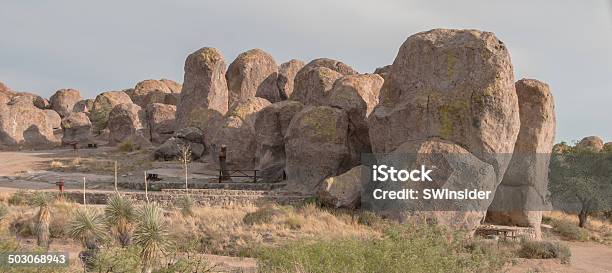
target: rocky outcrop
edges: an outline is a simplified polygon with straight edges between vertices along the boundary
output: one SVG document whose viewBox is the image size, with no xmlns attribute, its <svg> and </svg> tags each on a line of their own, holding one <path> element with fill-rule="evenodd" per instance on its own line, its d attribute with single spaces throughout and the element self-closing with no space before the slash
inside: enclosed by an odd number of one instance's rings
<svg viewBox="0 0 612 273">
<path fill-rule="evenodd" d="M 82 100 L 82 98 L 79 91 L 74 89 L 61 89 L 56 92 L 50 99 L 51 110 L 52 109 L 59 113 L 60 117 L 65 117 L 69 115 L 72 111 L 76 103 Z"/>
<path fill-rule="evenodd" d="M 347 114 L 343 110 L 324 106 L 309 106 L 294 116 L 287 130 L 285 140 L 286 162 L 286 171 L 289 187 L 293 190 L 309 193 L 313 193 L 317 191 L 321 183 L 325 178 L 343 173 L 352 167 L 349 163 L 351 157 L 348 140 L 348 131 L 349 123 Z"/>
<path fill-rule="evenodd" d="M 331 89 L 335 81 L 345 75 L 354 75 L 358 73 L 351 68 L 351 67 L 341 62 L 335 60 L 324 58 L 320 58 L 312 61 L 299 70 L 295 78 L 294 90 L 290 97 L 293 100 L 299 101 L 306 105 L 326 105 L 327 94 Z"/>
<path fill-rule="evenodd" d="M 387 66 L 380 67 L 375 69 L 374 74 L 378 74 L 379 75 L 384 79 L 386 80 L 391 70 L 392 65 L 385 65 Z"/>
<path fill-rule="evenodd" d="M 181 85 L 173 81 L 165 79 L 159 80 L 145 80 L 140 82 L 128 93 L 133 102 L 141 107 L 146 108 L 149 104 L 154 103 L 164 103 L 166 94 L 171 93 L 180 93 Z M 155 95 L 151 95 L 151 93 L 155 93 Z"/>
<path fill-rule="evenodd" d="M 58 144 L 58 140 L 55 138 L 52 125 L 55 122 L 49 119 L 49 115 L 42 110 L 34 106 L 29 99 L 23 102 L 15 101 L 8 104 L 0 104 L 0 144 L 9 146 L 9 148 L 26 147 L 40 148 L 52 146 Z"/>
<path fill-rule="evenodd" d="M 524 79 L 516 82 L 516 89 L 520 111 L 520 131 L 514 149 L 512 159 L 501 183 L 496 192 L 494 201 L 489 210 L 488 221 L 496 224 L 534 227 L 536 231 L 536 236 L 540 237 L 540 226 L 542 215 L 541 211 L 547 209 L 548 181 L 549 164 L 555 136 L 556 121 L 553 97 L 548 85 L 536 80 Z"/>
<path fill-rule="evenodd" d="M 176 132 L 175 135 L 167 140 L 154 151 L 154 158 L 164 160 L 173 160 L 179 158 L 181 154 L 181 149 L 188 146 L 191 152 L 192 160 L 196 160 L 203 156 L 206 151 L 205 149 L 204 134 L 199 128 L 193 127 L 187 127 Z"/>
<path fill-rule="evenodd" d="M 146 110 L 148 123 L 148 126 L 150 130 L 151 140 L 154 143 L 162 143 L 169 139 L 174 134 L 176 129 L 175 125 L 175 121 L 176 107 L 172 105 L 169 105 L 157 103 L 154 103 L 147 106 Z"/>
<path fill-rule="evenodd" d="M 305 65 L 303 61 L 293 59 L 280 65 L 278 72 L 277 85 L 279 92 L 280 100 L 285 100 L 289 98 L 293 92 L 294 88 L 294 81 L 295 77 L 300 69 Z"/>
<path fill-rule="evenodd" d="M 33 101 L 34 106 L 40 109 L 50 109 L 51 107 L 50 101 L 46 99 L 39 96 L 36 96 Z"/>
<path fill-rule="evenodd" d="M 53 110 L 47 109 L 42 111 L 47 115 L 47 118 L 48 126 L 52 128 L 53 130 L 62 128 L 61 127 L 61 120 L 62 120 L 59 114 Z"/>
<path fill-rule="evenodd" d="M 257 96 L 266 99 L 271 102 L 276 102 L 281 100 L 278 88 L 276 83 L 278 75 L 278 67 L 272 56 L 261 49 L 252 49 L 240 54 L 229 66 L 226 74 L 226 78 L 229 92 L 229 102 L 230 106 L 235 102 Z"/>
<path fill-rule="evenodd" d="M 92 108 L 90 111 L 90 118 L 95 131 L 100 131 L 108 127 L 107 125 L 110 112 L 114 109 L 114 107 L 120 104 L 130 104 L 132 103 L 131 99 L 127 93 L 123 91 L 110 91 L 99 94 L 95 99 Z"/>
<path fill-rule="evenodd" d="M 597 136 L 591 136 L 583 138 L 578 144 L 577 142 L 576 148 L 583 149 L 591 150 L 597 152 L 601 151 L 604 147 L 604 144 L 603 139 Z"/>
<path fill-rule="evenodd" d="M 499 156 L 512 154 L 519 130 L 520 124 L 512 64 L 506 46 L 491 33 L 474 30 L 460 30 L 437 29 L 413 35 L 402 45 L 380 93 L 380 103 L 369 117 L 370 137 L 374 153 L 386 153 L 394 150 L 407 140 L 424 139 L 435 137 L 455 143 L 495 168 L 500 183 L 510 160 L 510 156 Z"/>
<path fill-rule="evenodd" d="M 129 137 L 135 135 L 140 136 L 147 140 L 150 139 L 149 130 L 147 127 L 146 112 L 138 105 L 131 103 L 126 103 L 115 106 L 109 114 L 108 122 L 109 136 L 109 140 L 111 144 L 115 144 L 120 143 Z"/>
<path fill-rule="evenodd" d="M 85 99 L 80 101 L 75 104 L 72 111 L 75 112 L 83 112 L 88 113 L 93 109 L 94 101 L 95 100 L 89 99 Z"/>
<path fill-rule="evenodd" d="M 216 132 L 212 141 L 212 151 L 215 158 L 218 153 L 221 146 L 225 145 L 227 149 L 226 159 L 229 166 L 239 169 L 254 169 L 256 162 L 256 151 L 257 149 L 256 136 L 254 125 L 258 112 L 271 104 L 267 100 L 262 98 L 254 97 L 234 102 L 231 109 L 228 111 L 223 123 Z"/>
<path fill-rule="evenodd" d="M 384 81 L 379 75 L 373 74 L 365 74 L 363 75 L 350 75 L 342 77 L 335 82 L 332 89 L 328 95 L 328 105 L 332 107 L 343 109 L 348 114 L 349 122 L 349 138 L 351 153 L 354 157 L 351 161 L 357 166 L 360 162 L 360 157 L 362 153 L 372 153 L 367 118 L 378 103 L 379 93 Z"/>
<path fill-rule="evenodd" d="M 85 144 L 92 140 L 91 129 L 92 125 L 86 113 L 80 112 L 74 112 L 62 119 L 61 124 L 63 131 L 62 143 L 67 144 L 77 143 L 80 144 Z"/>
<path fill-rule="evenodd" d="M 198 127 L 207 132 L 212 123 L 217 120 L 227 112 L 228 108 L 228 91 L 225 77 L 226 67 L 223 57 L 218 49 L 210 48 L 203 48 L 187 56 L 185 63 L 185 71 L 183 87 L 177 107 L 176 119 L 178 128 L 190 127 L 191 126 Z"/>
<path fill-rule="evenodd" d="M 305 107 L 299 102 L 295 101 L 284 101 L 272 104 L 262 109 L 257 115 L 254 127 L 255 127 L 257 148 L 256 156 L 257 162 L 257 169 L 260 170 L 260 174 L 264 182 L 275 182 L 280 181 L 286 178 L 285 167 L 285 163 L 286 159 L 284 138 L 290 123 L 294 116 Z"/>
<path fill-rule="evenodd" d="M 363 172 L 370 171 L 364 166 L 360 165 L 351 169 L 347 172 L 337 176 L 327 178 L 323 181 L 321 186 L 317 193 L 317 196 L 322 203 L 337 208 L 343 208 L 354 209 L 359 207 L 361 201 L 362 185 L 362 176 Z"/>
</svg>

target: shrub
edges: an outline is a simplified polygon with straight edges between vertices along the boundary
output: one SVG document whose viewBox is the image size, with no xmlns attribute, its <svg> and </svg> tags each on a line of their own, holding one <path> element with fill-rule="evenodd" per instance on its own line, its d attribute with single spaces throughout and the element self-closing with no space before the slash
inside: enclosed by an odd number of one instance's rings
<svg viewBox="0 0 612 273">
<path fill-rule="evenodd" d="M 26 205 L 28 202 L 27 203 L 26 193 L 24 190 L 20 190 L 11 195 L 11 196 L 8 200 L 8 204 L 14 206 Z"/>
<path fill-rule="evenodd" d="M 373 227 L 381 224 L 385 221 L 384 220 L 373 212 L 369 211 L 364 211 L 359 214 L 357 221 L 360 224 Z"/>
<path fill-rule="evenodd" d="M 131 138 L 128 138 L 120 143 L 118 146 L 118 150 L 124 152 L 131 152 L 137 150 L 138 147 L 137 146 Z"/>
<path fill-rule="evenodd" d="M 521 258 L 536 259 L 546 259 L 559 258 L 562 263 L 570 263 L 571 252 L 569 248 L 565 245 L 558 242 L 544 241 L 522 240 L 520 245 L 521 247 L 518 252 L 518 253 Z"/>
<path fill-rule="evenodd" d="M 2 203 L 0 203 L 0 222 L 2 222 L 8 213 L 8 209 L 6 205 Z"/>
<path fill-rule="evenodd" d="M 134 244 L 141 248 L 140 257 L 143 267 L 143 272 L 149 272 L 158 261 L 159 256 L 167 250 L 171 243 L 170 240 L 170 235 L 167 229 L 167 224 L 164 217 L 163 210 L 157 205 L 153 203 L 151 204 L 145 204 L 137 210 L 137 224 L 134 233 Z"/>
<path fill-rule="evenodd" d="M 588 241 L 588 234 L 587 230 L 579 227 L 575 224 L 567 220 L 563 220 L 557 219 L 552 221 L 553 227 L 553 231 L 558 234 L 564 239 L 568 240 L 581 241 Z"/>
<path fill-rule="evenodd" d="M 303 225 L 303 219 L 297 216 L 290 216 L 285 219 L 285 225 L 294 230 L 300 229 Z"/>
<path fill-rule="evenodd" d="M 133 247 L 121 248 L 114 247 L 112 248 L 106 248 L 99 251 L 95 257 L 94 260 L 91 272 L 139 272 L 141 260 L 140 262 L 139 252 L 140 248 L 131 246 Z"/>
<path fill-rule="evenodd" d="M 274 217 L 278 215 L 282 215 L 284 212 L 280 209 L 271 205 L 265 205 L 265 206 L 258 208 L 256 211 L 247 213 L 243 219 L 243 223 L 247 225 L 253 225 L 258 224 L 271 223 Z"/>
<path fill-rule="evenodd" d="M 100 240 L 104 237 L 106 231 L 104 225 L 104 217 L 95 210 L 88 207 L 77 209 L 74 213 L 73 218 L 69 226 L 69 235 L 74 239 L 80 241 L 83 245 L 89 249 L 96 249 Z"/>
<path fill-rule="evenodd" d="M 395 224 L 387 228 L 381 239 L 364 239 L 354 238 L 342 239 L 292 242 L 280 247 L 269 247 L 256 250 L 261 272 L 395 272 L 489 272 L 499 270 L 504 263 L 485 262 L 490 256 L 476 255 L 466 255 L 465 250 L 458 242 L 457 238 L 441 229 L 436 227 L 418 226 L 407 226 Z M 454 238 L 449 240 L 449 236 Z"/>
<path fill-rule="evenodd" d="M 105 215 L 107 224 L 111 229 L 115 231 L 117 235 L 117 239 L 122 246 L 128 246 L 131 242 L 132 233 L 136 216 L 133 201 L 126 197 L 119 194 L 115 194 L 110 197 L 107 202 L 107 206 L 105 208 Z"/>
<path fill-rule="evenodd" d="M 185 217 L 194 215 L 193 209 L 195 205 L 195 201 L 189 196 L 188 195 L 184 195 L 184 196 L 179 197 L 176 202 L 177 207 L 180 209 L 181 214 Z"/>
</svg>

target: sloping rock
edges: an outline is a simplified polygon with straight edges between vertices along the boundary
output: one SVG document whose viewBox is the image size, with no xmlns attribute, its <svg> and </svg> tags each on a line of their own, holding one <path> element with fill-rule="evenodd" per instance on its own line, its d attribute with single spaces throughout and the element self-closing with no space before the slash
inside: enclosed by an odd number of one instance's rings
<svg viewBox="0 0 612 273">
<path fill-rule="evenodd" d="M 110 112 L 119 104 L 128 104 L 132 103 L 131 99 L 128 94 L 124 91 L 110 91 L 99 94 L 95 99 L 91 110 L 90 108 L 90 118 L 95 131 L 100 131 L 108 127 L 107 125 Z"/>
<path fill-rule="evenodd" d="M 493 33 L 470 30 L 436 29 L 416 34 L 408 38 L 401 47 L 381 91 L 380 103 L 369 117 L 370 137 L 374 153 L 384 153 L 392 151 L 407 140 L 438 137 L 464 147 L 472 154 L 494 167 L 500 183 L 506 169 L 518 135 L 520 125 L 517 96 L 515 90 L 512 64 L 506 47 Z"/>
<path fill-rule="evenodd" d="M 343 75 L 355 75 L 360 74 L 348 65 L 342 62 L 335 60 L 327 58 L 320 58 L 311 61 L 300 70 L 296 76 L 297 78 L 301 74 L 317 67 L 324 67 L 330 69 L 339 73 Z"/>
<path fill-rule="evenodd" d="M 516 83 L 516 90 L 519 103 L 521 123 L 520 131 L 515 145 L 512 159 L 501 183 L 496 192 L 494 201 L 489 210 L 488 221 L 498 224 L 532 227 L 536 228 L 536 236 L 539 237 L 542 212 L 547 206 L 549 164 L 555 136 L 556 121 L 553 97 L 547 84 L 535 80 L 523 79 Z"/>
<path fill-rule="evenodd" d="M 576 146 L 577 148 L 582 149 L 586 149 L 591 150 L 597 152 L 601 151 L 603 149 L 604 145 L 603 139 L 597 136 L 590 136 L 582 139 Z"/>
<path fill-rule="evenodd" d="M 170 160 L 174 160 L 180 156 L 180 150 L 182 146 L 188 146 L 191 151 L 192 159 L 196 160 L 203 156 L 206 151 L 205 149 L 204 134 L 199 128 L 193 127 L 187 127 L 176 132 L 175 135 L 167 140 L 154 151 L 154 155 L 155 159 Z"/>
<path fill-rule="evenodd" d="M 11 101 L 11 97 L 7 94 L 3 93 L 0 93 L 0 104 L 4 105 L 9 103 Z"/>
<path fill-rule="evenodd" d="M 82 112 L 74 112 L 61 120 L 61 125 L 63 129 L 63 134 L 62 143 L 66 144 L 75 143 L 84 144 L 88 142 L 92 139 L 91 133 L 91 129 L 92 125 L 86 113 Z"/>
<path fill-rule="evenodd" d="M 65 117 L 69 115 L 72 111 L 76 103 L 82 100 L 82 98 L 79 91 L 74 89 L 61 89 L 56 92 L 50 99 L 51 109 L 52 109 L 59 113 L 61 117 Z"/>
<path fill-rule="evenodd" d="M 271 104 L 267 100 L 262 98 L 254 97 L 234 102 L 231 109 L 227 113 L 224 123 L 218 128 L 212 141 L 212 155 L 216 157 L 222 144 L 227 147 L 227 164 L 238 169 L 254 169 L 256 162 L 256 152 L 257 148 L 256 135 L 254 124 L 259 111 Z"/>
<path fill-rule="evenodd" d="M 32 103 L 27 101 L 21 102 L 18 101 L 13 104 L 0 104 L 0 144 L 9 146 L 13 148 L 20 146 L 40 148 L 56 145 L 58 141 L 54 135 L 52 126 L 53 122 L 49 120 L 48 114 L 44 111 L 35 107 Z"/>
<path fill-rule="evenodd" d="M 280 65 L 278 72 L 277 85 L 279 92 L 280 96 L 280 100 L 286 100 L 290 97 L 293 92 L 294 88 L 294 81 L 295 77 L 300 69 L 305 65 L 303 61 L 293 59 Z"/>
<path fill-rule="evenodd" d="M 240 54 L 229 66 L 226 76 L 229 93 L 229 104 L 230 106 L 237 101 L 251 98 L 257 96 L 268 100 L 271 102 L 276 102 L 281 100 L 276 82 L 278 74 L 278 66 L 271 55 L 260 49 L 252 49 Z"/>
<path fill-rule="evenodd" d="M 177 107 L 176 119 L 178 128 L 194 126 L 206 130 L 214 120 L 218 120 L 218 118 L 226 113 L 228 109 L 228 93 L 227 84 L 225 78 L 226 66 L 222 55 L 219 50 L 205 47 L 189 55 L 186 60 L 184 69 L 185 71 L 183 87 Z"/>
<path fill-rule="evenodd" d="M 131 136 L 136 135 L 141 136 L 146 139 L 150 139 L 149 130 L 147 127 L 146 112 L 138 105 L 131 103 L 125 103 L 115 106 L 109 114 L 108 124 L 108 128 L 110 131 L 109 140 L 111 144 L 116 144 L 121 142 Z"/>
<path fill-rule="evenodd" d="M 93 109 L 94 101 L 95 100 L 89 99 L 85 99 L 80 101 L 75 104 L 72 111 L 75 112 L 83 112 L 88 113 Z"/>
<path fill-rule="evenodd" d="M 47 109 L 42 111 L 47 115 L 47 118 L 48 126 L 55 130 L 55 129 L 59 129 L 61 126 L 61 120 L 62 120 L 58 113 L 53 110 Z"/>
<path fill-rule="evenodd" d="M 180 93 L 181 85 L 173 81 L 165 79 L 159 80 L 154 80 L 150 79 L 139 82 L 129 94 L 133 102 L 141 107 L 145 108 L 151 103 L 164 103 L 165 99 L 165 94 L 172 93 Z M 157 95 L 149 96 L 153 91 Z"/>
<path fill-rule="evenodd" d="M 272 104 L 262 109 L 257 115 L 255 122 L 255 126 L 257 149 L 256 155 L 257 163 L 257 167 L 263 180 L 267 182 L 274 182 L 283 180 L 285 177 L 285 159 L 286 161 L 284 138 L 290 123 L 294 116 L 305 107 L 299 102 L 295 101 L 284 101 Z"/>
<path fill-rule="evenodd" d="M 163 143 L 173 135 L 176 129 L 175 124 L 175 120 L 176 108 L 175 106 L 157 103 L 149 104 L 146 109 L 148 122 L 148 126 L 150 130 L 151 134 L 151 141 L 155 143 Z"/>
<path fill-rule="evenodd" d="M 348 145 L 348 130 L 349 124 L 347 115 L 343 110 L 324 106 L 309 106 L 294 116 L 289 126 L 285 139 L 286 163 L 286 172 L 288 180 L 288 186 L 293 190 L 309 193 L 315 193 L 325 178 L 343 173 L 352 167 L 347 163 L 351 157 Z"/>
<path fill-rule="evenodd" d="M 46 99 L 39 96 L 35 97 L 33 102 L 34 106 L 40 109 L 50 109 L 51 107 L 49 100 Z"/>
<path fill-rule="evenodd" d="M 391 70 L 392 65 L 385 65 L 387 66 L 380 67 L 375 69 L 374 74 L 378 74 L 379 75 L 384 79 L 386 80 Z"/>
<path fill-rule="evenodd" d="M 354 209 L 359 207 L 361 201 L 362 181 L 362 173 L 369 170 L 364 166 L 360 165 L 351 169 L 351 170 L 338 176 L 330 177 L 324 180 L 320 188 L 317 193 L 317 197 L 325 204 L 338 208 L 345 208 Z"/>
<path fill-rule="evenodd" d="M 318 67 L 307 69 L 303 67 L 298 74 L 295 79 L 294 91 L 289 99 L 301 102 L 305 105 L 321 106 L 327 104 L 327 96 L 333 85 L 336 80 L 340 79 L 343 75 L 335 71 L 325 67 Z"/>
</svg>

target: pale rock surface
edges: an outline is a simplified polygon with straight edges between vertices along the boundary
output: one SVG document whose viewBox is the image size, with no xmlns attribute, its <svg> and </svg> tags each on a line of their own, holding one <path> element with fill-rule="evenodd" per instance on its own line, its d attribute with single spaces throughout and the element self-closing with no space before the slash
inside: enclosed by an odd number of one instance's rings
<svg viewBox="0 0 612 273">
<path fill-rule="evenodd" d="M 280 94 L 280 100 L 286 100 L 290 97 L 293 92 L 294 88 L 294 81 L 295 77 L 300 69 L 305 65 L 303 61 L 293 59 L 280 65 L 278 75 L 277 84 Z"/>
<path fill-rule="evenodd" d="M 149 128 L 147 128 L 146 111 L 136 104 L 130 103 L 116 105 L 109 114 L 108 123 L 108 128 L 110 131 L 109 140 L 111 144 L 115 144 L 120 143 L 127 139 L 128 137 L 136 135 L 143 137 L 145 139 L 150 139 L 150 135 Z"/>
<path fill-rule="evenodd" d="M 355 209 L 359 207 L 361 201 L 362 185 L 362 176 L 363 172 L 368 171 L 366 167 L 362 165 L 355 167 L 343 174 L 325 179 L 317 193 L 317 197 L 325 204 L 338 208 L 342 208 Z"/>
<path fill-rule="evenodd" d="M 154 143 L 162 143 L 171 137 L 172 137 L 176 130 L 175 121 L 176 107 L 172 105 L 168 105 L 159 103 L 154 103 L 148 105 L 146 109 L 148 124 L 151 134 L 151 141 Z"/>
<path fill-rule="evenodd" d="M 56 92 L 50 99 L 51 110 L 52 109 L 59 113 L 60 117 L 65 117 L 69 115 L 72 111 L 76 103 L 82 100 L 82 98 L 79 91 L 74 89 L 61 89 Z"/>
<path fill-rule="evenodd" d="M 278 67 L 275 61 L 271 55 L 260 49 L 251 49 L 239 55 L 229 66 L 226 75 L 227 84 L 229 92 L 229 105 L 231 106 L 234 102 L 255 97 L 260 97 L 268 100 L 271 102 L 276 102 L 281 100 L 278 88 L 276 84 L 278 75 Z"/>
<path fill-rule="evenodd" d="M 74 143 L 85 144 L 91 140 L 92 140 L 91 130 L 92 124 L 88 117 L 86 113 L 82 112 L 74 112 L 62 119 L 61 123 L 63 130 L 63 134 L 62 143 L 67 144 Z"/>
</svg>

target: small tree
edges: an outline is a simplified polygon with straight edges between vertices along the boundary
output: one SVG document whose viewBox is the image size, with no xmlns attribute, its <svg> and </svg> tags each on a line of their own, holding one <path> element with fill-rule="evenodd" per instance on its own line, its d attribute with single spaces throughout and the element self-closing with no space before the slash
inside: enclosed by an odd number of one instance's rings
<svg viewBox="0 0 612 273">
<path fill-rule="evenodd" d="M 551 158 L 549 180 L 550 178 L 549 189 L 552 195 L 552 199 L 558 203 L 565 204 L 579 204 L 579 209 L 577 210 L 579 221 L 579 227 L 585 227 L 587 223 L 589 215 L 595 211 L 608 209 L 612 204 L 612 153 L 605 151 L 597 151 L 590 149 L 575 147 L 568 147 L 555 153 Z"/>
<path fill-rule="evenodd" d="M 49 228 L 51 215 L 50 204 L 53 199 L 49 194 L 42 192 L 37 192 L 34 197 L 33 202 L 39 209 L 36 218 L 36 225 L 35 230 L 37 237 L 37 242 L 38 246 L 48 248 L 50 241 L 50 235 Z"/>
<path fill-rule="evenodd" d="M 191 160 L 191 156 L 192 154 L 191 149 L 189 145 L 179 145 L 179 150 L 180 154 L 179 157 L 179 161 L 181 162 L 184 172 L 185 184 L 185 188 L 187 195 L 188 193 L 188 164 Z"/>
</svg>

